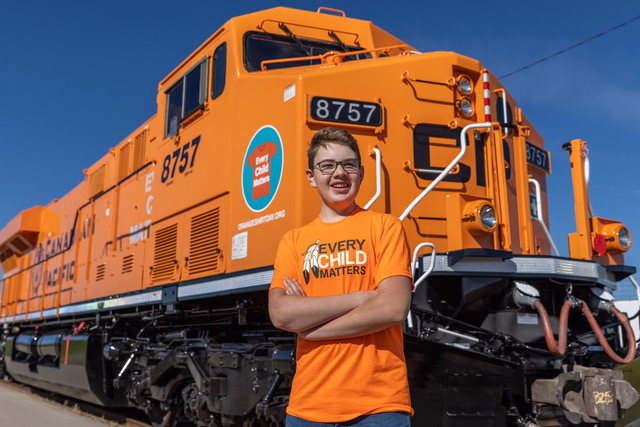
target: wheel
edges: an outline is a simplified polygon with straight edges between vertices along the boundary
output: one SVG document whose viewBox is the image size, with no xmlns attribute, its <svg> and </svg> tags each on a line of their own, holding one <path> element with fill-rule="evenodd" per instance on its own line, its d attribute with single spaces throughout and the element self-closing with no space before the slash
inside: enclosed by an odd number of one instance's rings
<svg viewBox="0 0 640 427">
<path fill-rule="evenodd" d="M 178 408 L 172 405 L 168 410 L 162 410 L 159 403 L 153 403 L 146 411 L 147 416 L 148 416 L 153 427 L 175 427 L 178 413 Z"/>
</svg>

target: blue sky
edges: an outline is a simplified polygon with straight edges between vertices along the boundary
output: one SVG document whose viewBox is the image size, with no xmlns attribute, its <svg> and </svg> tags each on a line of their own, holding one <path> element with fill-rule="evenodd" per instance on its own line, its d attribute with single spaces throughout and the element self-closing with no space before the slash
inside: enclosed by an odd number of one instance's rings
<svg viewBox="0 0 640 427">
<path fill-rule="evenodd" d="M 157 83 L 228 19 L 238 15 L 279 5 L 314 10 L 321 6 L 343 9 L 349 17 L 366 19 L 422 51 L 451 50 L 479 60 L 498 77 L 554 53 L 640 15 L 639 1 L 583 1 L 573 0 L 515 3 L 511 1 L 460 1 L 453 3 L 408 0 L 400 3 L 363 1 L 266 1 L 250 0 L 231 2 L 196 0 L 175 3 L 163 0 L 59 1 L 36 0 L 27 2 L 5 1 L 0 7 L 0 91 L 0 229 L 20 211 L 36 205 L 44 205 L 68 192 L 83 179 L 82 172 L 155 112 Z M 638 102 L 640 98 L 640 57 L 637 53 L 640 40 L 640 19 L 568 52 L 501 81 L 545 139 L 545 147 L 551 154 L 552 173 L 549 178 L 550 228 L 561 254 L 568 257 L 567 234 L 575 231 L 569 160 L 562 144 L 578 137 L 589 142 L 591 170 L 591 202 L 597 216 L 621 220 L 639 240 L 626 256 L 626 264 L 640 266 L 640 190 L 636 173 L 640 156 Z M 625 282 L 616 297 L 634 297 L 636 292 Z"/>
</svg>

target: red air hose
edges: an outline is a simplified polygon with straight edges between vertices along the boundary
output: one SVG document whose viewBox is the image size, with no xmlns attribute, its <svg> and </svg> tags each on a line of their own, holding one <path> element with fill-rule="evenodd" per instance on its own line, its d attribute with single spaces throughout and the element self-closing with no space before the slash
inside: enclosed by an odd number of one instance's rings
<svg viewBox="0 0 640 427">
<path fill-rule="evenodd" d="M 636 350 L 636 343 L 634 333 L 627 317 L 613 306 L 611 307 L 610 311 L 615 314 L 615 315 L 624 327 L 627 335 L 629 348 L 626 356 L 623 360 L 612 350 L 589 308 L 585 302 L 580 299 L 581 309 L 586 317 L 588 322 L 596 336 L 600 344 L 603 348 L 606 354 L 614 361 L 621 364 L 628 364 L 635 358 Z"/>
<path fill-rule="evenodd" d="M 563 305 L 559 320 L 559 324 L 558 345 L 556 343 L 550 323 L 548 313 L 540 301 L 536 300 L 533 304 L 533 306 L 538 312 L 541 318 L 545 334 L 545 338 L 549 351 L 555 356 L 563 356 L 566 350 L 568 325 L 568 315 L 573 303 L 568 298 Z"/>
</svg>

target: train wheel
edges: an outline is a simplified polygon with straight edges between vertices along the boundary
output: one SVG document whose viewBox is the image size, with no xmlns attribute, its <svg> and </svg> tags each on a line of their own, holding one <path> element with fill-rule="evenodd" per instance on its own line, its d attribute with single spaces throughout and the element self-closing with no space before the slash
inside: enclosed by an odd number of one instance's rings
<svg viewBox="0 0 640 427">
<path fill-rule="evenodd" d="M 178 409 L 176 406 L 172 406 L 167 410 L 161 410 L 159 403 L 154 403 L 147 409 L 146 413 L 150 420 L 152 427 L 175 427 L 178 413 Z"/>
<path fill-rule="evenodd" d="M 205 396 L 201 393 L 196 384 L 192 382 L 182 390 L 182 400 L 184 403 L 184 413 L 187 418 L 198 425 L 207 425 L 205 426 L 217 425 L 212 414 L 207 409 L 207 404 Z"/>
</svg>

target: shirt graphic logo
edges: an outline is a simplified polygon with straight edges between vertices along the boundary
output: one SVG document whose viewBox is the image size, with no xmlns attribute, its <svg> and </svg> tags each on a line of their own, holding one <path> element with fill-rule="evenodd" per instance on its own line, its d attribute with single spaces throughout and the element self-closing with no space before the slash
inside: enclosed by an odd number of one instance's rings
<svg viewBox="0 0 640 427">
<path fill-rule="evenodd" d="M 273 126 L 264 126 L 255 133 L 247 147 L 242 167 L 242 189 L 245 202 L 252 211 L 259 212 L 267 208 L 273 200 L 281 182 L 283 163 L 283 145 L 279 134 Z"/>
<path fill-rule="evenodd" d="M 319 251 L 318 246 L 320 242 L 319 238 L 315 243 L 309 246 L 304 254 L 305 256 L 303 264 L 303 273 L 306 285 L 308 284 L 310 279 L 310 270 L 317 279 L 319 275 L 318 262 L 318 255 Z"/>
<path fill-rule="evenodd" d="M 367 254 L 364 250 L 365 239 L 352 239 L 342 240 L 337 242 L 320 244 L 320 238 L 315 243 L 311 244 L 304 253 L 303 268 L 303 274 L 306 284 L 309 284 L 311 273 L 318 279 L 335 277 L 358 274 L 362 275 L 366 274 Z"/>
</svg>

